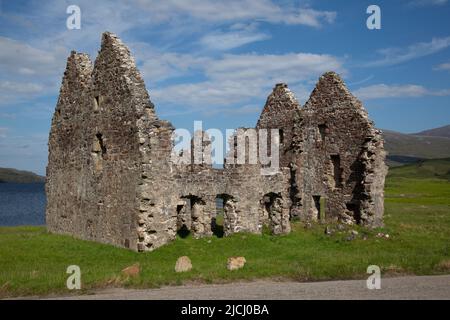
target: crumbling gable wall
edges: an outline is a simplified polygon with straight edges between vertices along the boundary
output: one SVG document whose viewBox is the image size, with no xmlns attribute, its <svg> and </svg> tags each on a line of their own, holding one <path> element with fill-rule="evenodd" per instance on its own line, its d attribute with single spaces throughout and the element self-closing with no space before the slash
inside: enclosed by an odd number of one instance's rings
<svg viewBox="0 0 450 320">
<path fill-rule="evenodd" d="M 73 53 L 69 58 L 49 137 L 49 161 L 47 171 L 47 192 L 48 202 L 46 216 L 48 229 L 53 232 L 72 234 L 81 238 L 108 243 L 137 250 L 141 228 L 151 228 L 151 232 L 158 233 L 155 247 L 164 243 L 170 231 L 166 225 L 170 215 L 161 214 L 164 218 L 157 216 L 158 221 L 164 226 L 151 222 L 149 227 L 142 218 L 146 206 L 152 206 L 153 196 L 164 192 L 164 177 L 168 171 L 169 157 L 162 151 L 166 150 L 170 157 L 172 126 L 166 122 L 158 120 L 155 114 L 143 81 L 126 46 L 113 34 L 105 33 L 102 38 L 101 49 L 92 69 L 87 55 Z M 157 198 L 156 205 L 171 201 L 162 196 Z M 149 185 L 144 177 L 147 173 L 153 175 Z M 175 229 L 171 237 L 175 237 Z"/>
<path fill-rule="evenodd" d="M 369 226 L 377 226 L 382 224 L 383 202 L 383 189 L 386 170 L 384 159 L 383 143 L 380 131 L 375 129 L 360 101 L 355 98 L 348 90 L 340 77 L 331 71 L 321 77 L 305 106 L 298 111 L 294 127 L 293 150 L 297 156 L 295 165 L 297 169 L 295 180 L 301 190 L 302 216 L 304 220 L 337 219 L 350 223 L 354 222 Z"/>
<path fill-rule="evenodd" d="M 301 107 L 295 97 L 286 84 L 282 83 L 278 83 L 268 97 L 257 123 L 256 128 L 259 129 L 279 129 L 280 149 L 280 167 L 288 167 L 292 161 L 292 150 L 290 147 L 292 140 L 295 114 Z"/>
<path fill-rule="evenodd" d="M 89 192 L 86 187 L 89 175 L 88 171 L 89 163 L 85 160 L 90 152 L 90 146 L 87 145 L 85 132 L 83 127 L 87 120 L 86 100 L 91 82 L 92 64 L 87 55 L 76 53 L 72 51 L 68 59 L 55 112 L 53 116 L 48 144 L 49 152 L 46 189 L 47 197 L 47 228 L 53 232 L 71 234 L 83 234 L 88 228 L 85 212 L 90 209 L 87 205 L 85 199 L 89 197 Z"/>
</svg>

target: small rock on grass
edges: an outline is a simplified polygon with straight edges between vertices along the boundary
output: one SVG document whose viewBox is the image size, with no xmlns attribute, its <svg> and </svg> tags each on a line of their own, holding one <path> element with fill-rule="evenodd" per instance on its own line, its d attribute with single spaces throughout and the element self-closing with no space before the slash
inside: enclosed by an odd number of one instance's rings
<svg viewBox="0 0 450 320">
<path fill-rule="evenodd" d="M 186 256 L 182 256 L 178 258 L 176 262 L 175 269 L 176 272 L 186 272 L 191 270 L 192 268 L 192 264 L 190 258 Z"/>
<path fill-rule="evenodd" d="M 230 271 L 239 269 L 244 267 L 246 261 L 245 257 L 229 257 L 227 263 L 227 269 L 230 270 Z"/>
<path fill-rule="evenodd" d="M 123 275 L 127 276 L 128 277 L 135 277 L 139 276 L 140 272 L 140 267 L 139 263 L 136 263 L 132 265 L 125 268 L 121 271 Z"/>
</svg>

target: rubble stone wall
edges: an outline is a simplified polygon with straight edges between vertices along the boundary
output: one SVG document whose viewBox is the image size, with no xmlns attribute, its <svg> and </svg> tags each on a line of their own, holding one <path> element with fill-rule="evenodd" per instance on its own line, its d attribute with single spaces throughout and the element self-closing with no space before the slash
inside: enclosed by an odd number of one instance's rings
<svg viewBox="0 0 450 320">
<path fill-rule="evenodd" d="M 384 179 L 387 171 L 384 162 L 385 154 L 380 131 L 375 129 L 361 103 L 351 95 L 337 74 L 330 72 L 323 75 L 305 105 L 301 107 L 286 84 L 277 84 L 267 100 L 255 128 L 259 132 L 263 129 L 279 129 L 280 167 L 267 173 L 260 162 L 251 163 L 248 156 L 249 144 L 243 145 L 247 155 L 243 164 L 226 162 L 222 170 L 211 165 L 211 142 L 205 132 L 195 132 L 192 144 L 199 138 L 202 148 L 187 150 L 191 159 L 201 159 L 200 163 L 190 164 L 175 163 L 172 159 L 174 148 L 173 134 L 175 129 L 169 122 L 158 119 L 142 78 L 127 47 L 112 33 L 104 33 L 101 48 L 94 65 L 86 54 L 72 52 L 69 57 L 52 123 L 49 139 L 49 158 L 46 183 L 47 201 L 46 217 L 48 230 L 140 251 L 151 251 L 174 240 L 178 233 L 189 232 L 196 238 L 219 235 L 217 202 L 223 203 L 223 236 L 239 232 L 261 233 L 265 224 L 273 235 L 290 233 L 290 220 L 297 218 L 303 221 L 332 220 L 374 227 L 382 224 Z M 249 129 L 241 128 L 231 140 L 232 147 L 236 149 L 239 140 Z M 236 152 L 231 158 L 237 159 Z"/>
<path fill-rule="evenodd" d="M 372 226 L 380 225 L 383 209 L 382 204 L 385 170 L 383 144 L 380 131 L 375 129 L 360 101 L 355 98 L 347 89 L 339 76 L 331 71 L 321 77 L 305 106 L 298 111 L 294 129 L 295 141 L 293 148 L 297 156 L 295 165 L 297 170 L 295 179 L 301 190 L 301 198 L 303 219 L 312 221 L 322 218 L 341 220 L 350 223 L 354 222 Z M 321 208 L 326 217 L 320 217 Z"/>
</svg>

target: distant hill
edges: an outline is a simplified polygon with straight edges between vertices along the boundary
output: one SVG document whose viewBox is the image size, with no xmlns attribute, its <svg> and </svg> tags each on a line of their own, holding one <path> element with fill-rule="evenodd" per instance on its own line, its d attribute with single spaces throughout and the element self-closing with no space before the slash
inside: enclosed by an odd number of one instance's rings
<svg viewBox="0 0 450 320">
<path fill-rule="evenodd" d="M 5 182 L 14 183 L 32 183 L 45 182 L 45 177 L 41 176 L 38 175 L 32 172 L 27 171 L 23 171 L 10 168 L 0 168 L 0 183 L 7 183 Z"/>
<path fill-rule="evenodd" d="M 405 134 L 388 130 L 383 130 L 383 134 L 385 141 L 385 147 L 388 152 L 387 162 L 389 166 L 401 165 L 415 162 L 422 159 L 433 159 L 446 158 L 450 157 L 450 137 L 429 136 L 414 134 Z M 433 131 L 433 129 L 427 131 Z"/>
<path fill-rule="evenodd" d="M 450 138 L 450 125 L 447 125 L 442 127 L 426 130 L 415 134 L 413 135 L 426 136 L 443 137 Z"/>
<path fill-rule="evenodd" d="M 438 178 L 443 179 L 450 180 L 450 157 L 445 159 L 440 159 L 422 160 L 416 163 L 393 168 L 389 168 L 389 176 L 392 177 L 415 178 Z"/>
</svg>

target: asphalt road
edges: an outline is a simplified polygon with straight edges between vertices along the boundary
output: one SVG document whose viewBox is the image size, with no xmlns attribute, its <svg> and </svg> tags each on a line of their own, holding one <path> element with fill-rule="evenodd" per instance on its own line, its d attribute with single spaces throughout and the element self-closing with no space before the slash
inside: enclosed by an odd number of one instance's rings
<svg viewBox="0 0 450 320">
<path fill-rule="evenodd" d="M 114 300 L 127 299 L 143 299 L 147 300 L 158 299 L 231 299 L 235 300 L 256 299 L 357 299 L 441 299 L 450 300 L 450 274 L 441 276 L 413 276 L 381 279 L 381 289 L 367 290 L 366 280 L 349 280 L 305 283 L 288 281 L 282 282 L 268 281 L 240 282 L 227 284 L 172 286 L 155 289 L 128 289 L 114 288 L 97 291 L 92 294 L 85 295 L 58 297 L 53 297 L 49 299 L 110 299 Z"/>
</svg>

